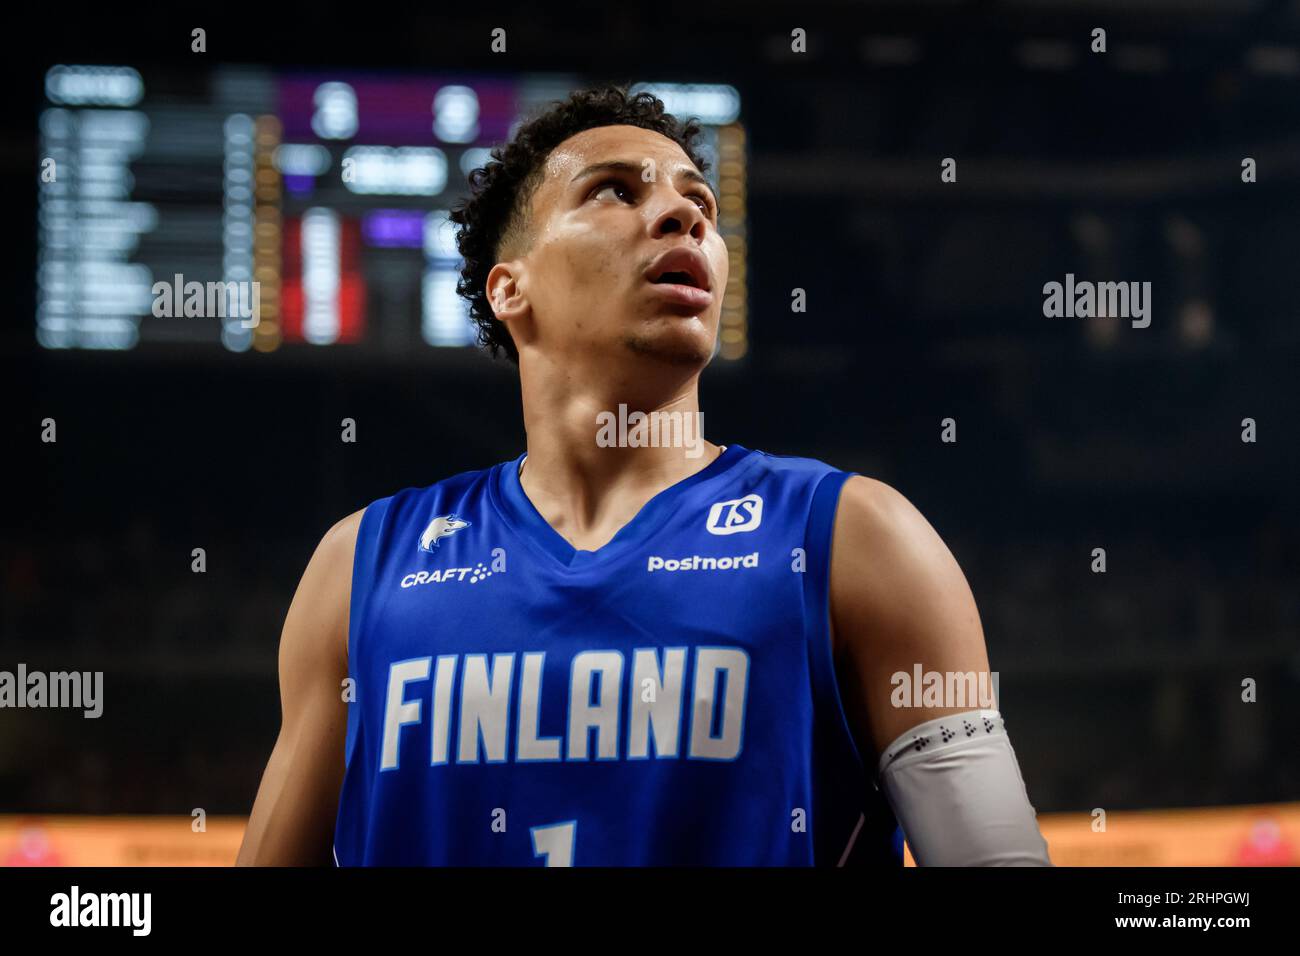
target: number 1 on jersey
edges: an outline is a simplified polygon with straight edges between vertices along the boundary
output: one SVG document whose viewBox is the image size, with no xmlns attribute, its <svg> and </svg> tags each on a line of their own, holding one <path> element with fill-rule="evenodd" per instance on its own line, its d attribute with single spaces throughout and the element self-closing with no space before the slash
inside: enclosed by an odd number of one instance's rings
<svg viewBox="0 0 1300 956">
<path fill-rule="evenodd" d="M 573 867 L 576 827 L 576 819 L 566 822 L 530 828 L 535 857 L 545 857 L 547 867 Z"/>
</svg>

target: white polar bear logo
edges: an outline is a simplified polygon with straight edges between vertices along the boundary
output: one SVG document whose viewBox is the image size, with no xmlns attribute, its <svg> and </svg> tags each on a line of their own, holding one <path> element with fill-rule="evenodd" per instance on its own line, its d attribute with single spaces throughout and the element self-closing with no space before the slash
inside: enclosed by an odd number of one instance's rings
<svg viewBox="0 0 1300 956">
<path fill-rule="evenodd" d="M 438 548 L 440 539 L 447 537 L 466 527 L 471 523 L 452 514 L 436 517 L 432 520 L 421 536 L 420 543 L 420 550 L 431 552 Z"/>
</svg>

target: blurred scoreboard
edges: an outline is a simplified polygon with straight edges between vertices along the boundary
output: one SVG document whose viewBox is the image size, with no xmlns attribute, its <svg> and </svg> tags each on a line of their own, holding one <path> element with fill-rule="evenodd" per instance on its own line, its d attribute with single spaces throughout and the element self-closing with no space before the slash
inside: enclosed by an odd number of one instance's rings
<svg viewBox="0 0 1300 956">
<path fill-rule="evenodd" d="M 236 352 L 343 345 L 393 356 L 474 343 L 467 302 L 455 293 L 461 263 L 448 213 L 468 192 L 467 176 L 534 111 L 584 85 L 579 77 L 554 75 L 446 76 L 405 73 L 318 73 L 229 66 L 198 75 L 150 75 L 127 66 L 56 66 L 47 71 L 41 115 L 36 336 L 49 349 L 145 349 L 164 354 L 170 344 L 208 345 Z M 720 205 L 719 226 L 731 255 L 718 357 L 738 360 L 748 347 L 746 308 L 746 152 L 738 92 L 723 85 L 642 83 L 632 89 L 653 91 L 678 118 L 698 117 L 704 128 L 698 142 Z"/>
</svg>

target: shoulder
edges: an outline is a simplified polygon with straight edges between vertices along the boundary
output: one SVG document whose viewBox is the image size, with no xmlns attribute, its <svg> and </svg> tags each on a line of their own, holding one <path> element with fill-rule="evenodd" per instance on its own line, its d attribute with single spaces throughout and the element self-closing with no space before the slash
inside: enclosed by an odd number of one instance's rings
<svg viewBox="0 0 1300 956">
<path fill-rule="evenodd" d="M 879 547 L 896 547 L 927 531 L 933 534 L 933 529 L 915 505 L 900 492 L 885 482 L 861 475 L 852 475 L 844 482 L 837 511 L 836 531 L 850 535 L 867 537 Z"/>
<path fill-rule="evenodd" d="M 354 558 L 364 564 L 380 557 L 394 537 L 410 533 L 412 527 L 424 528 L 433 516 L 473 507 L 489 493 L 489 486 L 503 468 L 514 465 L 518 458 L 479 469 L 464 471 L 423 486 L 407 486 L 385 497 L 378 498 L 339 521 L 326 532 L 313 559 L 321 558 L 337 573 L 350 575 L 342 584 L 350 586 Z"/>
<path fill-rule="evenodd" d="M 869 570 L 872 580 L 892 580 L 918 572 L 937 573 L 952 560 L 951 554 L 939 535 L 917 507 L 900 492 L 883 481 L 855 474 L 844 482 L 837 509 L 833 545 L 834 564 L 842 563 L 850 569 Z"/>
<path fill-rule="evenodd" d="M 901 493 L 883 481 L 849 472 L 844 481 L 835 506 L 835 538 L 851 537 L 867 539 L 878 547 L 896 545 L 933 530 L 917 508 Z M 798 480 L 811 491 L 822 487 L 821 479 L 836 475 L 845 475 L 845 470 L 818 459 L 770 453 L 752 448 L 750 459 L 756 469 L 768 474 Z"/>
<path fill-rule="evenodd" d="M 388 524 L 400 524 L 408 520 L 428 519 L 428 511 L 454 510 L 476 500 L 487 492 L 489 486 L 505 468 L 516 466 L 519 457 L 478 469 L 469 470 L 446 477 L 424 486 L 409 486 L 372 502 L 360 513 L 373 512 L 376 518 Z"/>
<path fill-rule="evenodd" d="M 817 459 L 798 456 L 777 454 L 757 449 L 747 449 L 748 453 L 747 465 L 773 475 L 777 475 L 789 478 L 804 477 L 819 477 L 838 471 L 835 467 Z"/>
<path fill-rule="evenodd" d="M 362 520 L 368 508 L 361 508 L 335 522 L 323 535 L 316 551 L 332 563 L 339 564 L 345 557 L 347 565 L 351 566 L 352 556 Z"/>
<path fill-rule="evenodd" d="M 358 532 L 365 509 L 361 509 L 335 522 L 321 537 L 303 572 L 287 613 L 280 646 L 280 667 L 283 687 L 295 687 L 308 675 L 319 675 L 321 667 L 337 668 L 346 673 L 348 623 L 354 550 Z"/>
<path fill-rule="evenodd" d="M 836 618 L 908 631 L 921 627 L 931 618 L 968 618 L 974 607 L 964 574 L 946 543 L 917 507 L 900 492 L 882 481 L 854 475 L 843 486 L 836 516 L 832 548 L 831 575 L 832 604 Z"/>
<path fill-rule="evenodd" d="M 350 592 L 352 570 L 356 543 L 362 520 L 367 509 L 363 508 L 352 513 L 334 523 L 321 537 L 303 575 L 299 589 L 313 602 L 337 615 L 341 609 L 346 614 L 347 598 Z"/>
<path fill-rule="evenodd" d="M 302 576 L 294 601 L 299 609 L 315 617 L 319 615 L 333 623 L 340 617 L 345 620 L 351 587 L 351 579 L 356 543 L 362 520 L 367 509 L 363 508 L 352 513 L 334 523 L 320 538 Z"/>
</svg>

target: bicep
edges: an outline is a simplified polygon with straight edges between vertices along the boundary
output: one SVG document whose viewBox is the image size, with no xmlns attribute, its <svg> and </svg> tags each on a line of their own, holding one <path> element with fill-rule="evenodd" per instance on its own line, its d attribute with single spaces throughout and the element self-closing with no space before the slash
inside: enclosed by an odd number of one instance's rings
<svg viewBox="0 0 1300 956">
<path fill-rule="evenodd" d="M 847 714 L 865 763 L 910 728 L 933 718 L 981 707 L 979 700 L 956 704 L 953 699 L 916 703 L 911 692 L 916 674 L 983 675 L 984 687 L 989 680 L 987 654 L 978 611 L 969 584 L 952 553 L 928 521 L 900 493 L 880 482 L 857 476 L 845 482 L 836 519 L 832 553 L 831 593 L 836 669 Z"/>
<path fill-rule="evenodd" d="M 287 614 L 281 638 L 278 662 L 282 716 L 280 731 L 260 785 L 238 860 L 242 864 L 292 865 L 329 863 L 338 794 L 343 779 L 347 710 L 341 687 L 347 675 L 347 635 L 352 559 L 360 511 L 335 525 L 323 538 L 309 562 Z"/>
</svg>

